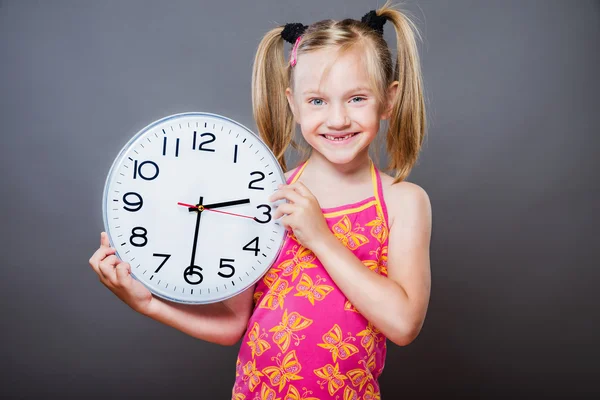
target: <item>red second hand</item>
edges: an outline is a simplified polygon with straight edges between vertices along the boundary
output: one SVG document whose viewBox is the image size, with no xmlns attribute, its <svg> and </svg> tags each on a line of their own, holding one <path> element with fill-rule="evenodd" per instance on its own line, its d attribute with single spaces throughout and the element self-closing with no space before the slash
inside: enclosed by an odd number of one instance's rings
<svg viewBox="0 0 600 400">
<path fill-rule="evenodd" d="M 197 208 L 197 206 L 195 205 L 188 204 L 180 202 L 179 202 L 176 204 L 192 208 Z"/>
<path fill-rule="evenodd" d="M 208 208 L 203 208 L 204 211 L 208 211 L 222 213 L 230 215 L 232 215 L 247 218 L 254 219 L 254 217 L 238 214 L 215 210 Z M 179 202 L 176 204 L 192 208 L 198 208 L 197 206 L 184 203 L 180 202 Z"/>
</svg>

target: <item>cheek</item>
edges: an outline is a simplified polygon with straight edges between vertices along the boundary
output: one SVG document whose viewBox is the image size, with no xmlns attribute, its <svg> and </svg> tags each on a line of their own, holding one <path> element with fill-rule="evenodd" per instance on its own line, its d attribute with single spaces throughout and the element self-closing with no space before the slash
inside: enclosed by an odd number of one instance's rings
<svg viewBox="0 0 600 400">
<path fill-rule="evenodd" d="M 376 107 L 362 107 L 364 108 L 357 109 L 352 118 L 358 123 L 365 128 L 378 128 L 380 121 L 380 116 L 377 112 Z"/>
<path fill-rule="evenodd" d="M 301 126 L 303 131 L 310 131 L 318 128 L 323 122 L 323 117 L 322 113 L 316 112 L 306 112 L 302 114 L 301 122 Z"/>
</svg>

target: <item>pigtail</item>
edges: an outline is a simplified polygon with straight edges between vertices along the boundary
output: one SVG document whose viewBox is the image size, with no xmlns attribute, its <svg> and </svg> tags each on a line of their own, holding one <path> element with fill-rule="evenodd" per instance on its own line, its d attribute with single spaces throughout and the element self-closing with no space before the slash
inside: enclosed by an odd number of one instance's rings
<svg viewBox="0 0 600 400">
<path fill-rule="evenodd" d="M 289 81 L 286 61 L 284 54 L 284 41 L 281 35 L 283 27 L 278 27 L 267 32 L 259 44 L 254 63 L 252 78 L 252 95 L 253 115 L 257 125 L 259 136 L 275 155 L 282 169 L 286 172 L 285 151 L 290 144 L 295 148 L 299 148 L 293 139 L 294 127 L 293 115 L 289 107 L 285 93 Z"/>
<path fill-rule="evenodd" d="M 399 84 L 397 95 L 392 101 L 392 105 L 387 136 L 387 150 L 390 157 L 388 168 L 395 171 L 394 183 L 402 181 L 407 177 L 418 158 L 426 131 L 426 122 L 425 105 L 422 86 L 422 78 L 418 50 L 415 38 L 415 34 L 420 38 L 419 32 L 413 22 L 401 12 L 389 7 L 389 2 L 377 11 L 377 15 L 382 16 L 392 23 L 396 30 L 397 53 L 394 75 L 391 81 L 397 80 Z"/>
</svg>

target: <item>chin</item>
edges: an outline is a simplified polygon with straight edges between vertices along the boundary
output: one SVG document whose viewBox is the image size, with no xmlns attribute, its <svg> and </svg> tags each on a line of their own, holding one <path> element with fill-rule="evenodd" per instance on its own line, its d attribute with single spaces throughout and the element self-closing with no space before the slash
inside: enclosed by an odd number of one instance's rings
<svg viewBox="0 0 600 400">
<path fill-rule="evenodd" d="M 354 155 L 342 156 L 331 155 L 327 156 L 326 154 L 326 157 L 331 163 L 340 165 L 344 165 L 349 163 L 356 158 L 356 154 L 352 154 Z"/>
<path fill-rule="evenodd" d="M 333 164 L 342 165 L 349 164 L 361 153 L 356 151 L 344 152 L 338 152 L 327 149 L 324 151 L 319 151 L 320 154 L 330 162 Z"/>
</svg>

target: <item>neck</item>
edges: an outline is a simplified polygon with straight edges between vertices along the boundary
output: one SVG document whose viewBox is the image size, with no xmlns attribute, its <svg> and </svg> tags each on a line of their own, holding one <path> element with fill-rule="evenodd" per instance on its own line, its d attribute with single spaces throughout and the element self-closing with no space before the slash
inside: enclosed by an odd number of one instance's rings
<svg viewBox="0 0 600 400">
<path fill-rule="evenodd" d="M 317 151 L 313 151 L 309 158 L 307 166 L 304 173 L 308 171 L 310 176 L 316 177 L 321 184 L 330 187 L 337 187 L 348 184 L 359 184 L 371 180 L 370 171 L 370 159 L 367 151 L 362 153 L 346 164 L 336 164 L 331 162 L 325 157 Z"/>
</svg>

